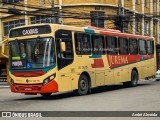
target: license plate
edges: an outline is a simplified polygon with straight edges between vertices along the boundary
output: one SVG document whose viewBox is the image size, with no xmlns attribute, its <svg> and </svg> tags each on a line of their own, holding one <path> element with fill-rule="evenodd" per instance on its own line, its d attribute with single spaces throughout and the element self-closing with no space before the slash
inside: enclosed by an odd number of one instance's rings
<svg viewBox="0 0 160 120">
<path fill-rule="evenodd" d="M 26 91 L 33 90 L 30 88 L 25 88 Z"/>
</svg>

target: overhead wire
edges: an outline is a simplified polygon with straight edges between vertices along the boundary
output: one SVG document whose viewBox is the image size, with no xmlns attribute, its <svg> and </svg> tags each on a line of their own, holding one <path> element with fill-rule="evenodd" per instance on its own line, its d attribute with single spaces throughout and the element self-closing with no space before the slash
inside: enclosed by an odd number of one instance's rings
<svg viewBox="0 0 160 120">
<path fill-rule="evenodd" d="M 82 11 L 78 12 L 77 8 L 76 10 L 77 12 L 73 11 L 75 12 L 68 10 L 62 10 L 56 9 L 53 11 L 58 13 L 55 15 L 51 15 L 52 9 L 49 7 L 43 7 L 36 5 L 29 4 L 25 5 L 27 4 L 17 3 L 7 3 L 8 7 L 9 6 L 13 5 L 12 6 L 25 7 L 30 8 L 29 10 L 25 11 L 27 10 L 21 10 L 16 8 L 16 10 L 20 10 L 18 11 L 22 12 L 17 15 L 25 15 L 36 16 L 40 16 L 55 17 L 71 18 L 74 19 L 91 19 L 90 13 L 88 12 L 83 12 L 85 11 L 81 12 Z M 108 20 L 113 22 L 113 24 L 115 19 L 116 21 L 116 18 L 120 15 L 114 14 L 106 14 L 103 16 L 99 16 L 105 20 Z M 132 19 L 131 18 L 131 17 L 135 19 L 141 19 L 138 14 L 134 14 L 133 16 L 132 11 L 126 10 L 125 11 L 126 15 L 122 15 L 126 18 Z M 0 13 L 2 13 L 11 14 L 6 11 L 0 11 Z M 0 8 L 1 9 L 8 10 L 12 8 L 10 8 Z M 131 20 L 127 20 L 129 21 L 125 21 L 129 23 L 134 22 Z M 30 9 L 34 9 L 37 11 L 31 11 Z M 97 16 L 93 17 L 92 15 L 92 18 L 98 18 Z M 0 3 L 5 4 L 6 4 L 6 3 L 0 2 Z M 61 12 L 61 15 L 58 14 Z M 151 15 L 149 12 L 148 15 Z M 15 15 L 17 14 L 12 14 Z M 157 17 L 159 17 L 158 15 Z"/>
</svg>

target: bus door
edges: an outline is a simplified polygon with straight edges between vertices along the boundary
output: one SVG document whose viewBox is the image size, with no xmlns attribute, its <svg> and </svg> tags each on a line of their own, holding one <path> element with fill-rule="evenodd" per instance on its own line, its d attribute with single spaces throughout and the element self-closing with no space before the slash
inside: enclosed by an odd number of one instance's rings
<svg viewBox="0 0 160 120">
<path fill-rule="evenodd" d="M 59 87 L 59 91 L 64 91 L 71 90 L 71 86 L 72 82 L 71 80 L 71 76 L 70 71 L 71 73 L 71 67 L 70 69 L 69 65 L 72 64 L 73 60 L 73 53 L 72 40 L 72 36 L 71 31 L 65 30 L 58 30 L 55 35 L 56 37 L 55 42 L 56 40 L 56 47 L 57 57 L 58 73 L 58 82 L 57 80 Z M 64 49 L 66 50 L 63 50 Z"/>
</svg>

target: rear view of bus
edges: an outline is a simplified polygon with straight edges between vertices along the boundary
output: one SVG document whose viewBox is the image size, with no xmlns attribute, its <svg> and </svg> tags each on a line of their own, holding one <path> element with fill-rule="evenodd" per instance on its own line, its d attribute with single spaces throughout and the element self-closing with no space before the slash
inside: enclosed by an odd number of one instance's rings
<svg viewBox="0 0 160 120">
<path fill-rule="evenodd" d="M 58 92 L 58 85 L 55 79 L 56 79 L 56 63 L 54 47 L 54 39 L 52 31 L 50 26 L 48 25 L 40 25 L 36 26 L 32 26 L 16 28 L 11 30 L 9 36 L 8 42 L 9 48 L 9 64 L 10 69 L 9 70 L 11 91 L 14 92 L 29 94 L 35 94 L 39 93 L 44 96 L 49 95 L 54 92 Z"/>
</svg>

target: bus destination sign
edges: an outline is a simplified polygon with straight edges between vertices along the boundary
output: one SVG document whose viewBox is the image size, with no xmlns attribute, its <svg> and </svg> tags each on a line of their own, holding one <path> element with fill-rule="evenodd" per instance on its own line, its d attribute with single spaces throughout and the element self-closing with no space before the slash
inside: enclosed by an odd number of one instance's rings
<svg viewBox="0 0 160 120">
<path fill-rule="evenodd" d="M 25 35 L 29 35 L 38 34 L 39 33 L 37 28 L 32 28 L 34 29 L 27 29 L 22 31 L 22 33 L 25 37 Z"/>
<path fill-rule="evenodd" d="M 16 29 L 11 30 L 9 36 L 11 38 L 24 36 L 35 35 L 42 34 L 46 34 L 51 33 L 51 29 L 49 25 L 41 25 L 43 26 L 39 26 L 27 27 Z"/>
</svg>

